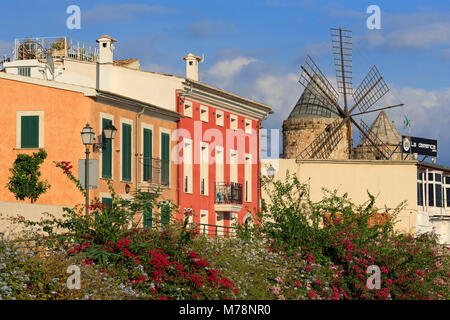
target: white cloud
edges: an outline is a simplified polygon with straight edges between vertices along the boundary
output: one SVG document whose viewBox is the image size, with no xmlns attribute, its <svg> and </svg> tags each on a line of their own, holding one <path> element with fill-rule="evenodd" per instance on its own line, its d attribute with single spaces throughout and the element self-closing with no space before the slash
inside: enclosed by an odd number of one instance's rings
<svg viewBox="0 0 450 320">
<path fill-rule="evenodd" d="M 246 66 L 253 62 L 258 61 L 253 58 L 249 58 L 240 56 L 233 59 L 229 60 L 220 61 L 213 65 L 207 72 L 211 76 L 219 78 L 232 78 L 236 75 Z"/>
</svg>

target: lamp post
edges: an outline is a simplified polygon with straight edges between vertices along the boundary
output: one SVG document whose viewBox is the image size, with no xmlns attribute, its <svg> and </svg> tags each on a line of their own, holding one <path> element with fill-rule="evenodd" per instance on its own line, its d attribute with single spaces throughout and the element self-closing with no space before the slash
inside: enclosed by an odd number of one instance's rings
<svg viewBox="0 0 450 320">
<path fill-rule="evenodd" d="M 103 133 L 106 139 L 107 140 L 100 143 L 94 143 L 95 138 L 95 134 L 94 130 L 90 126 L 88 122 L 85 127 L 82 129 L 81 134 L 82 141 L 86 148 L 85 171 L 85 191 L 86 195 L 85 204 L 85 210 L 86 218 L 89 214 L 89 165 L 90 145 L 93 145 L 93 151 L 103 150 L 107 143 L 112 139 L 114 139 L 117 129 L 110 123 L 104 128 Z"/>
</svg>

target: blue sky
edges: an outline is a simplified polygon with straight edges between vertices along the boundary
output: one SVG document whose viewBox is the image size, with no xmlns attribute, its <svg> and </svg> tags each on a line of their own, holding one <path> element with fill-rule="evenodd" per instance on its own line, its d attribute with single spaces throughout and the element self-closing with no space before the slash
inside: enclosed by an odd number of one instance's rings
<svg viewBox="0 0 450 320">
<path fill-rule="evenodd" d="M 404 102 L 405 108 L 391 110 L 387 113 L 395 123 L 399 132 L 438 140 L 439 152 L 438 163 L 450 166 L 450 27 L 450 1 L 354 1 L 280 0 L 202 1 L 198 0 L 184 1 L 113 1 L 18 0 L 3 2 L 0 11 L 0 54 L 8 53 L 15 38 L 31 36 L 68 36 L 78 40 L 93 43 L 102 34 L 107 34 L 119 40 L 116 46 L 116 58 L 139 58 L 143 69 L 184 76 L 185 68 L 182 57 L 190 52 L 199 55 L 204 54 L 206 59 L 200 67 L 201 81 L 271 105 L 275 113 L 263 123 L 265 128 L 279 128 L 295 104 L 303 89 L 297 81 L 306 53 L 310 55 L 335 86 L 335 74 L 330 42 L 330 27 L 342 27 L 353 31 L 353 83 L 356 88 L 374 63 L 392 90 L 375 105 L 375 108 Z M 66 29 L 66 8 L 73 4 L 81 6 L 81 30 Z M 369 15 L 365 12 L 369 5 L 378 5 L 381 10 L 381 30 L 369 30 L 365 24 Z M 411 120 L 411 129 L 403 129 L 402 119 L 405 115 Z M 374 118 L 374 114 L 363 118 L 369 125 Z"/>
</svg>

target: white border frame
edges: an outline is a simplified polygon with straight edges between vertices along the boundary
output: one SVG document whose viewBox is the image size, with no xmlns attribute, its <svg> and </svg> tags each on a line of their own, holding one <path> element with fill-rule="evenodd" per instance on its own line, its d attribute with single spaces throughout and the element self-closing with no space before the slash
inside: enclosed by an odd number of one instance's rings
<svg viewBox="0 0 450 320">
<path fill-rule="evenodd" d="M 44 111 L 40 110 L 38 111 L 16 111 L 16 149 L 20 149 L 24 150 L 31 149 L 35 149 L 44 148 Z M 21 145 L 21 117 L 23 116 L 38 116 L 39 118 L 39 127 L 38 148 L 22 148 Z"/>
</svg>

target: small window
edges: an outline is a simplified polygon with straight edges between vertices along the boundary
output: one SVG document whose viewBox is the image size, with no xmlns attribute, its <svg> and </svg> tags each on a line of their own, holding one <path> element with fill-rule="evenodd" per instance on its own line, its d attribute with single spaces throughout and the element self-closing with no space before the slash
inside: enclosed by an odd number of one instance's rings
<svg viewBox="0 0 450 320">
<path fill-rule="evenodd" d="M 33 116 L 21 116 L 21 148 L 39 148 L 39 116 Z"/>
<path fill-rule="evenodd" d="M 446 188 L 446 206 L 449 207 L 450 207 L 450 188 Z"/>
<path fill-rule="evenodd" d="M 216 125 L 221 126 L 225 125 L 224 124 L 224 115 L 223 111 L 221 111 L 217 110 L 216 113 Z"/>
<path fill-rule="evenodd" d="M 249 119 L 245 119 L 245 133 L 250 134 L 252 133 L 252 121 Z"/>
<path fill-rule="evenodd" d="M 18 74 L 22 76 L 26 76 L 29 77 L 31 76 L 31 68 L 29 67 L 18 67 Z"/>
<path fill-rule="evenodd" d="M 428 204 L 429 206 L 433 206 L 435 205 L 434 198 L 434 191 L 433 184 L 429 184 L 428 187 L 428 201 L 429 199 Z"/>
<path fill-rule="evenodd" d="M 192 102 L 186 101 L 184 105 L 184 116 L 189 117 L 193 118 L 192 117 L 192 111 L 193 107 L 192 106 Z"/>
<path fill-rule="evenodd" d="M 442 175 L 437 173 L 435 175 L 435 181 L 439 182 L 443 181 L 440 179 L 442 179 Z"/>
<path fill-rule="evenodd" d="M 436 203 L 436 207 L 442 207 L 442 185 L 440 184 L 435 184 Z"/>
<path fill-rule="evenodd" d="M 237 130 L 238 128 L 238 119 L 236 115 L 230 115 L 230 129 Z"/>
<path fill-rule="evenodd" d="M 445 183 L 449 185 L 450 185 L 450 177 L 448 176 L 446 176 L 445 179 Z"/>
<path fill-rule="evenodd" d="M 428 173 L 428 179 L 429 181 L 433 181 L 433 173 Z"/>
<path fill-rule="evenodd" d="M 206 122 L 208 122 L 208 107 L 201 105 L 200 108 L 200 120 Z"/>
<path fill-rule="evenodd" d="M 423 206 L 423 184 L 421 183 L 417 183 L 417 194 L 418 204 L 419 206 Z"/>
</svg>

